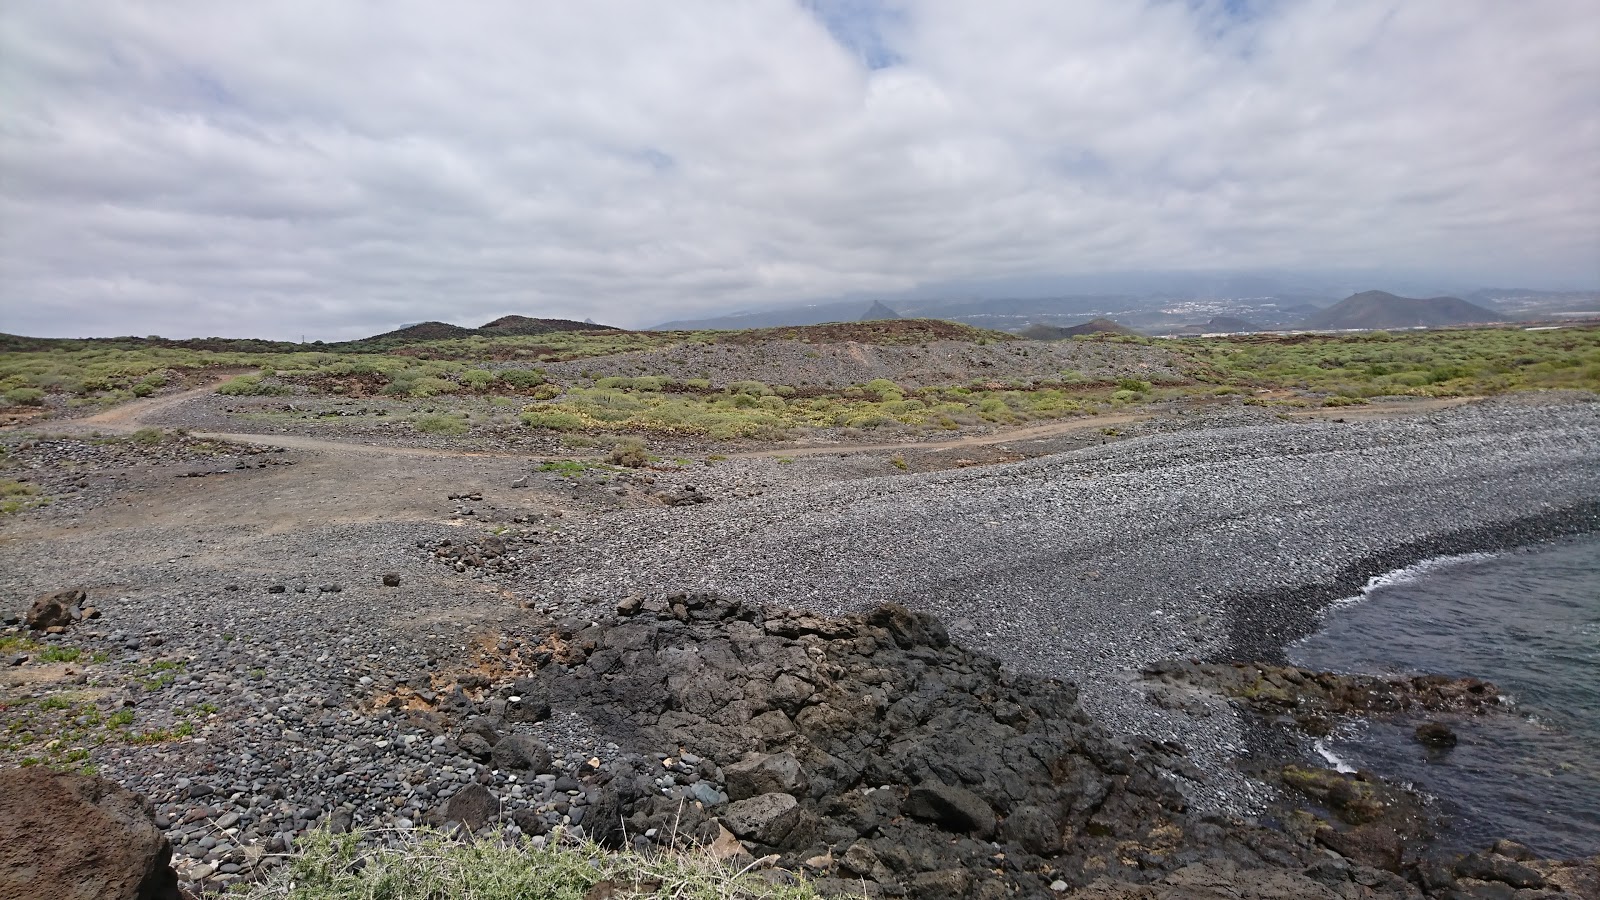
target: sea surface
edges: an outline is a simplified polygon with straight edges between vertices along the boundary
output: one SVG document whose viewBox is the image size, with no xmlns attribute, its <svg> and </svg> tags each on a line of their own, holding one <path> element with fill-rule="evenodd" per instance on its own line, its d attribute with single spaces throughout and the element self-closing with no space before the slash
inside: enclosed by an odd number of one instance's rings
<svg viewBox="0 0 1600 900">
<path fill-rule="evenodd" d="M 1600 534 L 1519 550 L 1436 559 L 1373 579 L 1362 593 L 1328 610 L 1323 629 L 1287 649 L 1291 660 L 1302 667 L 1351 673 L 1432 673 L 1478 677 L 1494 682 L 1514 702 L 1513 714 L 1472 719 L 1444 718 L 1459 734 L 1459 745 L 1448 751 L 1431 751 L 1411 739 L 1413 727 L 1364 722 L 1318 743 L 1329 762 L 1364 768 L 1420 788 L 1450 820 L 1440 848 L 1457 851 L 1483 848 L 1501 837 L 1516 839 L 1551 857 L 1586 857 L 1600 852 Z"/>
</svg>

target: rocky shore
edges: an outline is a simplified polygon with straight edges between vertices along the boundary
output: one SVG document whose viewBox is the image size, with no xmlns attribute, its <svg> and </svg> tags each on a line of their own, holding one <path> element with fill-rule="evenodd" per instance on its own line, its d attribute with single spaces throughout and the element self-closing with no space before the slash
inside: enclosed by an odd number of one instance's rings
<svg viewBox="0 0 1600 900">
<path fill-rule="evenodd" d="M 849 461 L 730 461 L 705 480 L 664 472 L 652 492 L 695 486 L 708 502 L 616 508 L 509 457 L 388 457 L 371 450 L 348 464 L 320 451 L 232 455 L 212 458 L 215 477 L 177 479 L 174 463 L 128 468 L 115 490 L 0 527 L 0 587 L 19 622 L 33 596 L 79 585 L 98 614 L 5 651 L 6 718 L 16 723 L 7 763 L 44 749 L 15 739 L 20 731 L 82 732 L 87 765 L 152 800 L 184 879 L 218 887 L 273 868 L 308 826 L 408 829 L 435 821 L 544 838 L 552 828 L 655 844 L 724 827 L 741 849 L 819 878 L 868 879 L 890 896 L 985 896 L 985 883 L 1042 896 L 1079 888 L 1096 897 L 1206 896 L 1199 886 L 1244 878 L 1288 885 L 1272 896 L 1473 896 L 1500 860 L 1401 875 L 1256 819 L 1292 789 L 1248 776 L 1254 726 L 1222 696 L 1177 709 L 1150 702 L 1141 670 L 1163 660 L 1216 658 L 1268 649 L 1333 598 L 1321 586 L 1468 540 L 1481 550 L 1594 527 L 1600 492 L 1600 403 L 1570 399 L 1495 401 L 1419 417 L 1359 422 L 1177 423 L 1167 432 L 1017 463 L 882 478 L 828 477 Z M 490 540 L 500 564 L 437 552 Z M 1540 874 L 1534 892 L 1579 883 L 1570 868 Z M 723 490 L 783 467 L 761 492 Z M 1041 745 L 1068 748 L 1053 770 Z M 927 854 L 899 857 L 896 842 Z"/>
</svg>

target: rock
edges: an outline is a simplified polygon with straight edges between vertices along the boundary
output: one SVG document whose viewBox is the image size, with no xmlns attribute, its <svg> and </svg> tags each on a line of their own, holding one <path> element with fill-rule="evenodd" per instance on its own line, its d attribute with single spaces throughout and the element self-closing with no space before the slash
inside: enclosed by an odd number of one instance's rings
<svg viewBox="0 0 1600 900">
<path fill-rule="evenodd" d="M 530 736 L 518 734 L 512 734 L 504 737 L 492 747 L 492 759 L 495 766 L 503 770 L 530 771 L 538 774 L 550 771 L 551 757 L 549 749 L 544 743 Z"/>
<path fill-rule="evenodd" d="M 443 811 L 443 819 L 448 822 L 459 822 L 475 832 L 491 821 L 498 819 L 500 812 L 500 803 L 497 797 L 483 785 L 474 782 L 463 787 L 446 802 Z"/>
<path fill-rule="evenodd" d="M 461 735 L 457 743 L 459 748 L 465 753 L 481 762 L 489 761 L 493 756 L 493 748 L 487 739 L 478 733 L 468 732 Z"/>
<path fill-rule="evenodd" d="M 782 752 L 768 755 L 753 755 L 738 763 L 729 766 L 723 769 L 727 795 L 732 801 L 745 800 L 765 793 L 785 793 L 799 797 L 804 796 L 809 786 L 809 779 L 792 752 Z"/>
<path fill-rule="evenodd" d="M 67 589 L 50 594 L 42 595 L 34 600 L 27 613 L 24 620 L 26 626 L 31 629 L 41 631 L 56 627 L 64 628 L 71 625 L 75 618 L 74 614 L 86 599 L 86 593 L 80 589 Z"/>
<path fill-rule="evenodd" d="M 391 572 L 382 575 L 382 584 L 387 587 L 399 587 L 401 580 L 401 576 L 397 573 Z"/>
<path fill-rule="evenodd" d="M 968 790 L 931 780 L 913 788 L 901 809 L 905 814 L 917 819 L 932 822 L 947 831 L 970 834 L 986 841 L 995 835 L 996 825 L 994 812 L 982 798 Z"/>
<path fill-rule="evenodd" d="M 103 778 L 51 772 L 40 767 L 0 770 L 0 896 L 11 898 L 59 898 L 73 900 L 179 900 L 177 877 L 169 864 L 173 848 L 155 824 L 152 806 L 141 796 Z"/>
<path fill-rule="evenodd" d="M 1006 819 L 1001 830 L 1001 839 L 1015 844 L 1031 854 L 1045 856 L 1057 853 L 1062 849 L 1061 826 L 1056 817 L 1043 808 L 1035 805 L 1024 805 L 1014 810 Z"/>
<path fill-rule="evenodd" d="M 503 716 L 505 721 L 515 723 L 535 723 L 547 719 L 551 714 L 551 708 L 549 703 L 541 698 L 526 696 L 518 696 L 516 700 L 508 699 Z"/>
<path fill-rule="evenodd" d="M 1456 746 L 1458 742 L 1458 737 L 1450 727 L 1442 723 L 1429 721 L 1418 726 L 1413 734 L 1416 741 L 1426 746 L 1443 749 Z"/>
<path fill-rule="evenodd" d="M 769 793 L 730 804 L 723 814 L 722 820 L 733 833 L 740 838 L 771 846 L 778 846 L 787 838 L 803 817 L 798 801 L 787 793 Z"/>
<path fill-rule="evenodd" d="M 1455 874 L 1459 877 L 1506 884 L 1518 889 L 1536 889 L 1545 886 L 1545 878 L 1533 869 L 1514 860 L 1491 853 L 1471 853 L 1459 860 L 1454 867 Z"/>
</svg>

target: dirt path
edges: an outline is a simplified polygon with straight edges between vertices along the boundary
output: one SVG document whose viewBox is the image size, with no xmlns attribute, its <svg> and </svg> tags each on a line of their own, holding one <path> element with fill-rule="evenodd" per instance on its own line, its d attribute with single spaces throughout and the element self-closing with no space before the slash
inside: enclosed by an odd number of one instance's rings
<svg viewBox="0 0 1600 900">
<path fill-rule="evenodd" d="M 130 432 L 146 426 L 152 416 L 214 392 L 218 386 L 245 370 L 232 370 L 204 385 L 165 396 L 135 400 L 80 420 L 59 423 L 55 430 L 72 432 L 86 430 L 121 432 Z"/>
</svg>

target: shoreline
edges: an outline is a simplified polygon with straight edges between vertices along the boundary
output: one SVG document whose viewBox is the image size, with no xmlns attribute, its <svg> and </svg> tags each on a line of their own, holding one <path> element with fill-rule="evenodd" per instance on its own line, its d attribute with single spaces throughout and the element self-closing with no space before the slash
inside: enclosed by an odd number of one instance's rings
<svg viewBox="0 0 1600 900">
<path fill-rule="evenodd" d="M 1320 629 L 1324 614 L 1340 601 L 1360 594 L 1371 579 L 1436 559 L 1476 553 L 1496 553 L 1600 532 L 1600 501 L 1589 501 L 1500 523 L 1467 528 L 1389 548 L 1358 559 L 1331 578 L 1293 588 L 1240 595 L 1224 600 L 1233 610 L 1228 645 L 1203 659 L 1207 662 L 1256 661 L 1287 664 L 1286 648 Z M 1247 609 L 1254 615 L 1236 614 Z"/>
</svg>

